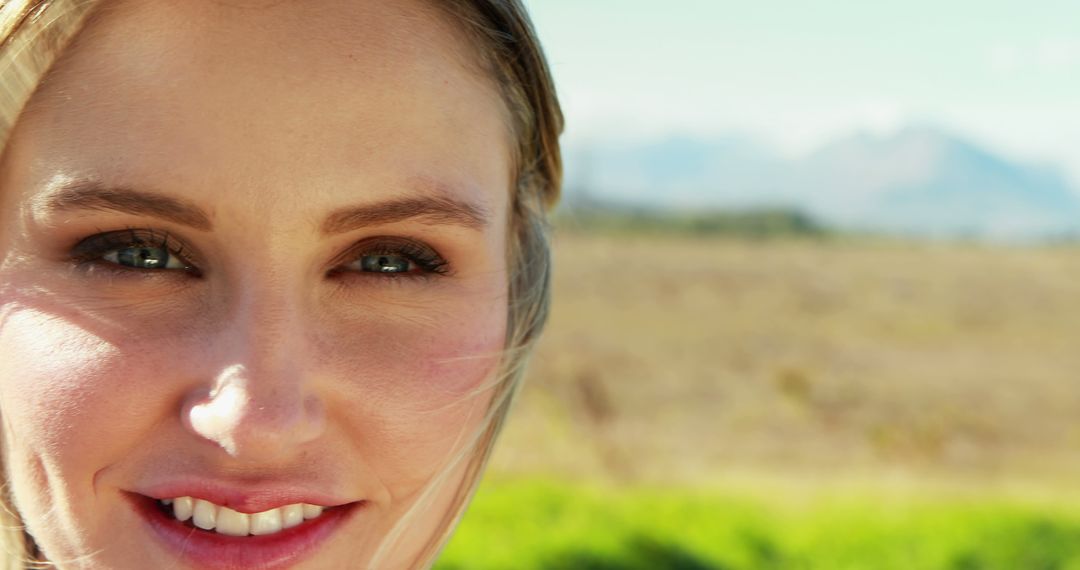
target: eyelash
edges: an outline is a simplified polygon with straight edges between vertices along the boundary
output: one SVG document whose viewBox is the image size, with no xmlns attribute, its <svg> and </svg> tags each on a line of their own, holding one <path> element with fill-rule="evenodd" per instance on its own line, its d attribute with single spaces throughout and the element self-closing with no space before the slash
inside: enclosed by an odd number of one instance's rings
<svg viewBox="0 0 1080 570">
<path fill-rule="evenodd" d="M 194 277 L 202 277 L 202 272 L 182 243 L 168 234 L 150 229 L 129 228 L 125 230 L 102 232 L 82 239 L 71 250 L 71 261 L 80 268 L 102 269 L 116 273 L 133 274 L 183 271 Z M 450 274 L 449 264 L 437 251 L 418 240 L 387 235 L 362 239 L 337 258 L 327 276 L 338 278 L 348 275 L 359 278 L 373 278 L 385 280 L 422 279 Z M 107 254 L 129 248 L 163 248 L 184 265 L 184 269 L 143 269 L 124 266 L 104 259 Z M 386 272 L 351 270 L 343 267 L 360 261 L 367 256 L 391 256 L 400 257 L 416 267 L 418 271 Z"/>
<path fill-rule="evenodd" d="M 450 273 L 449 263 L 436 251 L 422 242 L 411 238 L 384 236 L 363 239 L 334 260 L 333 267 L 327 274 L 332 277 L 342 277 L 349 275 L 364 278 L 398 279 L 403 278 L 428 278 L 434 276 L 444 276 Z M 344 269 L 343 266 L 360 261 L 367 256 L 399 256 L 416 266 L 420 271 L 399 273 L 368 272 Z"/>
<path fill-rule="evenodd" d="M 150 229 L 128 228 L 124 230 L 97 233 L 81 240 L 71 249 L 71 260 L 80 268 L 87 269 L 92 266 L 117 272 L 132 273 L 164 270 L 139 269 L 126 267 L 103 259 L 109 253 L 128 248 L 162 248 L 169 252 L 169 256 L 176 256 L 185 266 L 183 270 L 195 277 L 201 277 L 202 273 L 195 264 L 190 261 L 190 257 L 182 243 L 174 239 L 166 232 L 160 232 Z"/>
</svg>

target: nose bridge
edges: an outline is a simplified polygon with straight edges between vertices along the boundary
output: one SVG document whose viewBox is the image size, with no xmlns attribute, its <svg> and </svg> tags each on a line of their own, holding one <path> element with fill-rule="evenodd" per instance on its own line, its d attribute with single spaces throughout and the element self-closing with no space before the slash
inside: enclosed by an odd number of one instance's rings
<svg viewBox="0 0 1080 570">
<path fill-rule="evenodd" d="M 324 405 L 305 364 L 307 357 L 308 320 L 300 298 L 287 287 L 265 283 L 242 290 L 212 342 L 216 345 L 214 366 L 207 380 L 186 399 L 183 412 L 185 425 L 197 436 L 216 444 L 235 458 L 256 461 L 268 461 L 278 459 L 296 451 L 298 447 L 318 437 L 325 427 Z"/>
<path fill-rule="evenodd" d="M 238 286 L 233 298 L 227 323 L 224 327 L 225 342 L 236 345 L 235 349 L 252 361 L 248 368 L 277 365 L 283 366 L 292 346 L 303 342 L 306 337 L 304 301 L 300 286 L 279 278 L 271 279 L 261 279 L 250 277 Z"/>
</svg>

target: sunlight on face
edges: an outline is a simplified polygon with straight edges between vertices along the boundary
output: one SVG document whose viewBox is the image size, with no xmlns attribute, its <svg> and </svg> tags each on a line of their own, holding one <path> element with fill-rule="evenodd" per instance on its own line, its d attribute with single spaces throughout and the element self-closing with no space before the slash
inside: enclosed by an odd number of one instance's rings
<svg viewBox="0 0 1080 570">
<path fill-rule="evenodd" d="M 16 504 L 46 555 L 64 568 L 362 567 L 422 491 L 481 425 L 505 336 L 507 299 L 506 230 L 511 168 L 510 139 L 497 89 L 472 60 L 467 41 L 422 3 L 324 0 L 267 4 L 192 0 L 112 3 L 96 15 L 34 98 L 14 132 L 0 166 L 0 413 L 4 419 L 4 456 Z M 432 505 L 413 521 L 388 566 L 407 566 L 438 526 L 462 476 L 457 468 Z"/>
</svg>

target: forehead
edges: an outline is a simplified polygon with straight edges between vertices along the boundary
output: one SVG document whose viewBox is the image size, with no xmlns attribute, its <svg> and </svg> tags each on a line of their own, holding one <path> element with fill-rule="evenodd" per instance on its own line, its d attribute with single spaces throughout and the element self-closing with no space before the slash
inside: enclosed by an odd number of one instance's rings
<svg viewBox="0 0 1080 570">
<path fill-rule="evenodd" d="M 49 160 L 36 166 L 77 176 L 93 165 L 124 181 L 166 178 L 187 189 L 230 187 L 236 194 L 261 193 L 273 186 L 302 188 L 312 200 L 322 191 L 331 200 L 345 187 L 363 186 L 374 193 L 398 188 L 404 179 L 426 181 L 428 187 L 461 188 L 497 208 L 492 188 L 508 189 L 510 176 L 510 133 L 496 87 L 479 71 L 464 35 L 429 6 L 415 1 L 325 0 L 286 1 L 196 0 L 105 1 L 35 96 L 16 129 L 34 131 L 33 151 L 49 150 Z"/>
</svg>

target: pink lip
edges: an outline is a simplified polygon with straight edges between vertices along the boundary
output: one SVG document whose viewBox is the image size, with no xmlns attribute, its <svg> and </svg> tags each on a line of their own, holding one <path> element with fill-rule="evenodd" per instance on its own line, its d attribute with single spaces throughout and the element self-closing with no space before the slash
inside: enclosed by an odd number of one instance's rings
<svg viewBox="0 0 1080 570">
<path fill-rule="evenodd" d="M 221 488 L 213 489 L 194 489 L 189 486 L 174 493 L 170 490 L 150 494 L 126 493 L 135 510 L 165 547 L 195 567 L 211 570 L 236 570 L 255 567 L 270 570 L 285 569 L 313 554 L 333 536 L 334 532 L 365 505 L 364 501 L 345 503 L 336 502 L 308 493 L 269 492 L 248 494 L 223 492 Z M 194 528 L 175 519 L 159 505 L 158 498 L 192 496 L 245 512 L 257 512 L 290 504 L 305 502 L 329 507 L 319 517 L 274 534 L 260 536 L 234 537 Z"/>
</svg>

